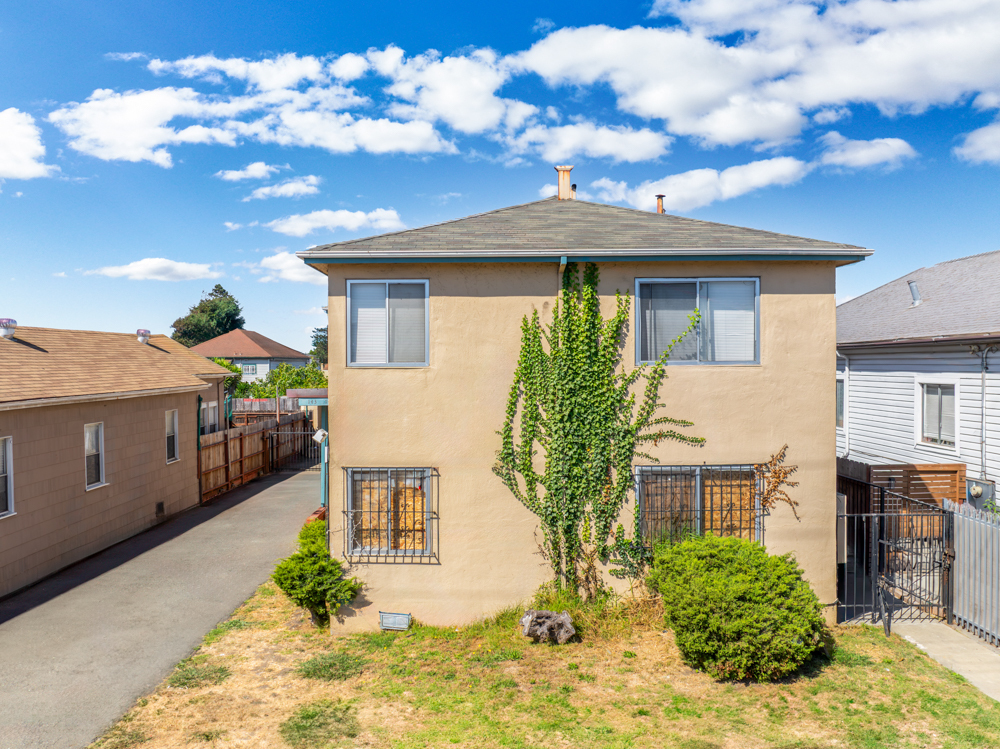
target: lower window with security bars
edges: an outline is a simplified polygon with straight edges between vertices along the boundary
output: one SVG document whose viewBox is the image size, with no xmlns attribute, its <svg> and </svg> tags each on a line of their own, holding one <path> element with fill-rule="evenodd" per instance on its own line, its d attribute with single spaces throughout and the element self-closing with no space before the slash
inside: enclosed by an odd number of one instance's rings
<svg viewBox="0 0 1000 749">
<path fill-rule="evenodd" d="M 345 468 L 345 515 L 344 552 L 346 557 L 358 562 L 431 562 L 437 559 L 437 471 L 432 468 L 409 468 Z"/>
<path fill-rule="evenodd" d="M 738 537 L 763 543 L 765 511 L 761 506 L 762 475 L 754 465 L 701 465 L 697 466 L 642 466 L 636 468 L 636 492 L 639 505 L 640 531 L 644 544 L 650 548 L 660 543 L 680 541 L 689 536 L 710 533 L 720 536 Z"/>
</svg>

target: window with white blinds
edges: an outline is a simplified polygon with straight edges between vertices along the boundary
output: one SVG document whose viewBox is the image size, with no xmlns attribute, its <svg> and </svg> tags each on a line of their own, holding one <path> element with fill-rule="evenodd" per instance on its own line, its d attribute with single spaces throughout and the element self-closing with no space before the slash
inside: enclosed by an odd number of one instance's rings
<svg viewBox="0 0 1000 749">
<path fill-rule="evenodd" d="M 86 488 L 91 488 L 105 484 L 104 468 L 103 423 L 85 424 L 85 452 Z"/>
<path fill-rule="evenodd" d="M 428 281 L 348 281 L 349 322 L 348 337 L 348 364 L 356 366 L 423 366 L 428 364 L 428 337 Z"/>
<path fill-rule="evenodd" d="M 165 411 L 166 449 L 166 461 L 169 463 L 178 460 L 178 447 L 177 443 L 178 421 L 178 410 L 174 409 Z"/>
<path fill-rule="evenodd" d="M 668 358 L 670 363 L 725 363 L 752 364 L 758 362 L 758 309 L 759 287 L 757 279 L 705 279 L 637 279 L 636 290 L 638 317 L 637 359 L 639 363 L 656 361 L 675 342 Z M 699 325 L 685 334 L 695 310 L 700 313 Z"/>
<path fill-rule="evenodd" d="M 956 441 L 956 401 L 954 384 L 925 384 L 921 385 L 922 393 L 922 424 L 921 437 L 923 442 L 953 447 Z"/>
</svg>

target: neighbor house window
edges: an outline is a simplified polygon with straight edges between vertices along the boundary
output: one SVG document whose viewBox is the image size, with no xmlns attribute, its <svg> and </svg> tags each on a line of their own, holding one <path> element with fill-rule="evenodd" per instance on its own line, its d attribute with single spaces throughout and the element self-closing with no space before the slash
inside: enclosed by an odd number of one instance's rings
<svg viewBox="0 0 1000 749">
<path fill-rule="evenodd" d="M 401 556 L 426 555 L 431 553 L 433 511 L 431 499 L 433 470 L 421 468 L 373 468 L 369 469 L 347 469 L 348 491 L 346 512 L 347 518 L 347 553 L 356 556 Z"/>
<path fill-rule="evenodd" d="M 12 439 L 9 437 L 0 439 L 0 517 L 14 513 L 12 478 Z"/>
<path fill-rule="evenodd" d="M 359 366 L 419 366 L 428 364 L 428 281 L 348 281 L 348 364 Z"/>
<path fill-rule="evenodd" d="M 636 279 L 636 289 L 638 326 L 637 347 L 637 361 L 641 362 L 655 362 L 690 325 L 690 318 L 697 310 L 700 314 L 699 323 L 675 344 L 669 356 L 668 362 L 692 364 L 705 363 L 753 364 L 759 362 L 758 329 L 759 285 L 757 279 L 704 278 L 700 279 Z"/>
<path fill-rule="evenodd" d="M 166 459 L 168 463 L 178 460 L 178 448 L 177 444 L 178 424 L 178 411 L 175 409 L 165 411 L 166 449 Z"/>
<path fill-rule="evenodd" d="M 937 384 L 921 383 L 922 405 L 922 419 L 921 438 L 922 442 L 952 447 L 956 444 L 956 388 L 954 384 Z"/>
<path fill-rule="evenodd" d="M 201 405 L 200 415 L 201 423 L 200 431 L 202 435 L 216 432 L 219 428 L 218 413 L 218 401 L 204 402 Z"/>
<path fill-rule="evenodd" d="M 256 375 L 257 371 L 257 364 L 242 364 L 242 373 L 249 375 Z"/>
<path fill-rule="evenodd" d="M 103 423 L 85 424 L 85 453 L 86 475 L 86 487 L 91 488 L 105 484 L 103 433 Z"/>
<path fill-rule="evenodd" d="M 838 378 L 836 381 L 836 427 L 841 429 L 844 427 L 845 397 L 845 384 L 844 380 Z"/>
</svg>

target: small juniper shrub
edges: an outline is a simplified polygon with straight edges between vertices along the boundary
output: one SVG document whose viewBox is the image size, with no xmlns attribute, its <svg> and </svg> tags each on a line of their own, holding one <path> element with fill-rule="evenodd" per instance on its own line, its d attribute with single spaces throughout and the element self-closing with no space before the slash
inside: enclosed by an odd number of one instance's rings
<svg viewBox="0 0 1000 749">
<path fill-rule="evenodd" d="M 354 577 L 347 578 L 340 562 L 332 558 L 326 548 L 326 521 L 312 521 L 304 526 L 298 536 L 298 551 L 279 563 L 271 578 L 293 602 L 309 611 L 315 623 L 320 626 L 328 622 L 330 613 L 353 600 L 364 585 Z"/>
<path fill-rule="evenodd" d="M 820 603 L 791 555 L 769 556 L 761 545 L 745 540 L 708 535 L 657 548 L 648 584 L 662 595 L 667 626 L 673 629 L 678 648 L 688 664 L 722 680 L 772 681 L 791 674 L 804 664 L 822 644 L 825 630 Z"/>
</svg>

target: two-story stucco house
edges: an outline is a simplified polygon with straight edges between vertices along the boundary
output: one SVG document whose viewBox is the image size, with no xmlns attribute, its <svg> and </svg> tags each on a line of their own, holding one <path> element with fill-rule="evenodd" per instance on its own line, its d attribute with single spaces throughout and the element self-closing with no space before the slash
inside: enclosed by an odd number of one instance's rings
<svg viewBox="0 0 1000 749">
<path fill-rule="evenodd" d="M 376 626 L 378 610 L 411 613 L 423 622 L 462 623 L 526 599 L 551 575 L 538 553 L 537 522 L 492 472 L 507 397 L 519 353 L 521 319 L 535 310 L 549 321 L 565 263 L 598 263 L 602 300 L 611 314 L 616 290 L 634 297 L 625 364 L 655 360 L 697 307 L 703 316 L 698 333 L 674 351 L 661 393 L 665 414 L 695 422 L 690 432 L 707 440 L 702 448 L 669 442 L 652 447 L 662 466 L 639 460 L 635 466 L 640 502 L 653 501 L 643 487 L 656 483 L 658 503 L 673 492 L 695 498 L 707 528 L 722 487 L 737 486 L 749 468 L 789 444 L 789 464 L 797 464 L 799 520 L 783 505 L 766 517 L 766 546 L 774 553 L 794 551 L 824 605 L 836 599 L 834 395 L 836 267 L 862 260 L 870 252 L 858 247 L 574 200 L 567 167 L 560 170 L 560 196 L 427 227 L 311 248 L 298 256 L 329 277 L 330 552 L 349 560 L 368 587 L 351 621 L 357 626 Z M 631 524 L 631 507 L 621 519 Z"/>
</svg>

